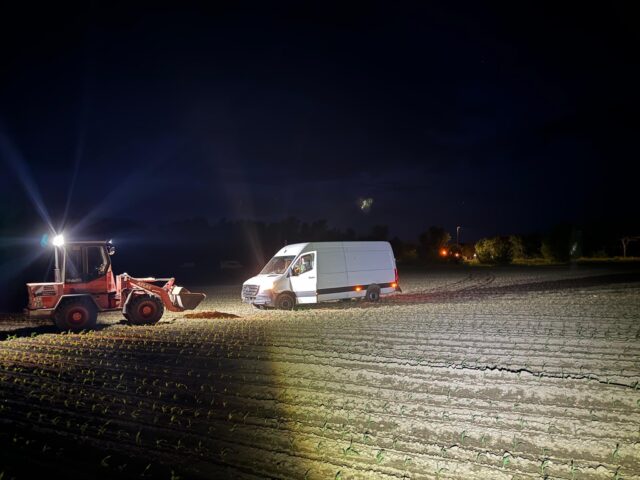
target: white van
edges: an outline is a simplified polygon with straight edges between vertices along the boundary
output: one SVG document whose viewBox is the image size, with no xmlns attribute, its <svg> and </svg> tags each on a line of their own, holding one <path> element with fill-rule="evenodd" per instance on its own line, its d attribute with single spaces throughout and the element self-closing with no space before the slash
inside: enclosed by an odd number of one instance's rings
<svg viewBox="0 0 640 480">
<path fill-rule="evenodd" d="M 398 278 L 394 255 L 391 246 L 388 242 L 374 241 L 360 242 L 322 242 L 300 243 L 286 246 L 279 250 L 258 275 L 244 282 L 241 295 L 243 302 L 252 304 L 260 308 L 273 307 L 284 309 L 292 309 L 297 304 L 308 304 L 341 299 L 364 298 L 370 301 L 376 301 L 383 295 L 399 291 Z"/>
</svg>

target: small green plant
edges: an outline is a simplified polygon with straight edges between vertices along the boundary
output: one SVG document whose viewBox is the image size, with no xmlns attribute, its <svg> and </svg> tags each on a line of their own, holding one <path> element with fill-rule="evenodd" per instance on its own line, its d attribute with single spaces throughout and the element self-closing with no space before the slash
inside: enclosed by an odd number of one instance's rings
<svg viewBox="0 0 640 480">
<path fill-rule="evenodd" d="M 620 456 L 620 445 L 618 444 L 617 443 L 612 453 L 612 459 L 614 462 L 618 460 Z"/>
<path fill-rule="evenodd" d="M 349 446 L 343 449 L 342 450 L 343 455 L 347 456 L 352 455 L 359 456 L 360 454 L 358 450 L 353 446 L 353 440 L 351 440 Z"/>
<path fill-rule="evenodd" d="M 543 459 L 540 464 L 539 468 L 540 474 L 542 477 L 546 477 L 547 476 L 546 469 L 548 468 L 549 464 L 550 463 L 548 459 Z"/>
<path fill-rule="evenodd" d="M 448 469 L 444 467 L 437 467 L 435 472 L 436 474 L 436 478 L 439 479 L 440 479 L 440 475 L 447 471 L 448 471 Z"/>
<path fill-rule="evenodd" d="M 149 463 L 141 473 L 139 476 L 141 477 L 145 477 L 147 473 L 151 468 L 152 463 Z"/>
<path fill-rule="evenodd" d="M 512 442 L 512 444 L 513 450 L 517 450 L 520 445 L 522 445 L 523 442 L 519 440 L 514 436 Z"/>
<path fill-rule="evenodd" d="M 576 474 L 581 471 L 576 467 L 575 463 L 576 462 L 572 459 L 569 467 L 571 475 L 572 480 L 573 480 L 576 478 Z"/>
<path fill-rule="evenodd" d="M 384 460 L 385 456 L 385 451 L 382 449 L 378 451 L 375 458 L 376 460 L 376 464 L 380 465 Z"/>
</svg>

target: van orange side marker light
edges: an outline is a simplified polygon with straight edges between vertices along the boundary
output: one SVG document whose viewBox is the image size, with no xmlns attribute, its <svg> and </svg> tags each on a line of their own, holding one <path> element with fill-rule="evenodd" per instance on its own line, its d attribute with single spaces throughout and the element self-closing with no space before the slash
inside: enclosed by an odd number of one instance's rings
<svg viewBox="0 0 640 480">
<path fill-rule="evenodd" d="M 355 288 L 355 292 L 356 291 L 358 292 L 362 290 L 362 287 L 358 286 L 356 286 Z"/>
</svg>

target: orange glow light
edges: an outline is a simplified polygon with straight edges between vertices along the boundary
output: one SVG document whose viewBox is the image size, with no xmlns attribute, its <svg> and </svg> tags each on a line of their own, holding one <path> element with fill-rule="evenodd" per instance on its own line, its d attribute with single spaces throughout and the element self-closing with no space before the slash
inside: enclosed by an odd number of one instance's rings
<svg viewBox="0 0 640 480">
<path fill-rule="evenodd" d="M 395 282 L 391 284 L 392 289 L 393 288 L 396 288 L 397 286 L 397 282 L 396 284 Z"/>
<path fill-rule="evenodd" d="M 356 286 L 355 288 L 355 292 L 356 291 L 358 292 L 362 290 L 362 287 L 358 286 Z"/>
<path fill-rule="evenodd" d="M 448 255 L 448 251 L 447 250 L 443 248 L 440 252 L 441 256 L 446 256 Z"/>
</svg>

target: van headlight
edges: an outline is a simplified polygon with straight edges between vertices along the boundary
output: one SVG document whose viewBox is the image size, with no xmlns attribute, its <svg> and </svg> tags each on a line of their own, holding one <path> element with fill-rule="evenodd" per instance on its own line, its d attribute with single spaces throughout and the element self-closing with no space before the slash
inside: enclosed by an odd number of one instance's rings
<svg viewBox="0 0 640 480">
<path fill-rule="evenodd" d="M 273 282 L 271 282 L 267 284 L 263 284 L 260 289 L 262 291 L 269 291 L 273 289 Z"/>
</svg>

